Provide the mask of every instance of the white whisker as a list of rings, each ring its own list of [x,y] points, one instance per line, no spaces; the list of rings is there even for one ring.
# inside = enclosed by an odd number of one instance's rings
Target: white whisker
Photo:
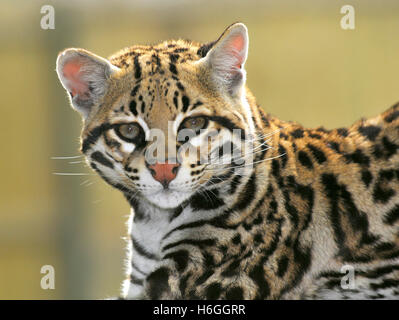
[[[63,160],[74,159],[81,158],[84,156],[66,156],[62,157],[50,157],[50,159],[55,160]]]
[[[90,176],[88,175],[92,176],[96,176],[96,174],[84,173],[68,173],[56,172],[51,173],[55,175],[66,176],[87,176],[85,175]]]

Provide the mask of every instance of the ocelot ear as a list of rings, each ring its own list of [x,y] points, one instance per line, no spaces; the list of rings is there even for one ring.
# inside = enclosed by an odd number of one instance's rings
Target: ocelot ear
[[[219,87],[222,86],[232,95],[236,95],[245,83],[246,77],[246,73],[244,67],[246,61],[248,49],[248,32],[246,26],[242,23],[235,23],[228,27],[222,34],[213,44],[211,43],[211,47],[204,58],[199,61],[210,69],[210,72],[213,79]]]
[[[120,69],[113,65],[107,60],[83,49],[70,48],[65,50],[58,55],[56,66],[56,70],[60,81],[69,94],[73,108],[80,112],[83,118],[87,117],[91,109],[106,93],[108,86],[108,80],[113,73],[117,72]]]

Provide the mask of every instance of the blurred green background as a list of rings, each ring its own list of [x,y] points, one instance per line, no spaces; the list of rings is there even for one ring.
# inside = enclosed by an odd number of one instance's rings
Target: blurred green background
[[[205,42],[216,39],[226,26],[236,21],[242,21],[248,26],[250,35],[250,50],[247,64],[248,84],[265,110],[285,120],[296,120],[307,126],[323,125],[329,128],[348,125],[360,117],[377,115],[399,99],[399,1],[330,1],[326,0],[302,1],[212,1],[153,1],[22,1],[0,0],[0,80],[1,127],[0,254],[0,299],[80,299],[112,297],[118,294],[122,278],[125,223],[129,209],[121,195],[103,182],[84,165],[82,158],[58,159],[53,158],[79,156],[80,117],[70,107],[55,72],[55,60],[58,52],[67,47],[82,47],[106,57],[123,47],[135,44],[148,44],[171,38],[186,38]],[[342,30],[340,8],[347,4],[353,5],[356,11],[356,30]],[[55,269],[55,290],[43,290],[40,286],[42,265],[52,265]],[[55,8],[55,30],[41,30],[41,7],[48,4]],[[53,173],[77,173],[86,175],[64,176]]]

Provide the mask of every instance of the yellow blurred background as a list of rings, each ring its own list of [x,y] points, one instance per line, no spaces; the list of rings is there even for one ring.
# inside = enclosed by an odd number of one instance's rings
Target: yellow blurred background
[[[0,0],[0,71],[1,136],[0,243],[0,299],[95,299],[117,296],[122,278],[125,223],[129,209],[120,193],[105,184],[84,165],[82,158],[58,159],[53,158],[79,156],[80,117],[70,107],[55,72],[55,60],[58,52],[67,47],[82,47],[106,57],[123,47],[135,44],[148,44],[171,38],[184,38],[205,42],[216,39],[226,26],[236,21],[243,21],[249,27],[250,41],[249,58],[247,62],[248,84],[265,110],[285,120],[295,120],[307,126],[323,125],[328,128],[348,125],[362,116],[375,116],[399,100],[399,1],[346,0],[258,1],[173,0],[111,1],[22,1]],[[355,7],[355,30],[342,30],[340,8],[347,3]],[[43,290],[40,285],[42,265],[52,265],[55,269],[55,290]],[[52,5],[55,10],[55,30],[43,30],[40,26],[42,5]],[[76,173],[85,175],[63,176],[54,173]]]

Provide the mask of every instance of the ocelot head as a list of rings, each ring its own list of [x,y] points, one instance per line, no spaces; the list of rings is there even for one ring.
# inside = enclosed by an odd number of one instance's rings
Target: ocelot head
[[[69,48],[59,54],[56,69],[63,87],[67,90],[72,107],[80,113],[83,119],[83,128],[81,136],[81,149],[90,165],[105,181],[129,195],[163,208],[176,208],[196,193],[218,186],[222,191],[224,183],[246,169],[252,159],[248,150],[249,136],[255,132],[245,84],[246,76],[244,65],[247,57],[248,43],[247,27],[240,23],[236,23],[227,28],[217,40],[204,45],[198,43],[180,40],[163,42],[155,46],[135,46],[124,49],[107,59],[103,58],[83,49]]]

